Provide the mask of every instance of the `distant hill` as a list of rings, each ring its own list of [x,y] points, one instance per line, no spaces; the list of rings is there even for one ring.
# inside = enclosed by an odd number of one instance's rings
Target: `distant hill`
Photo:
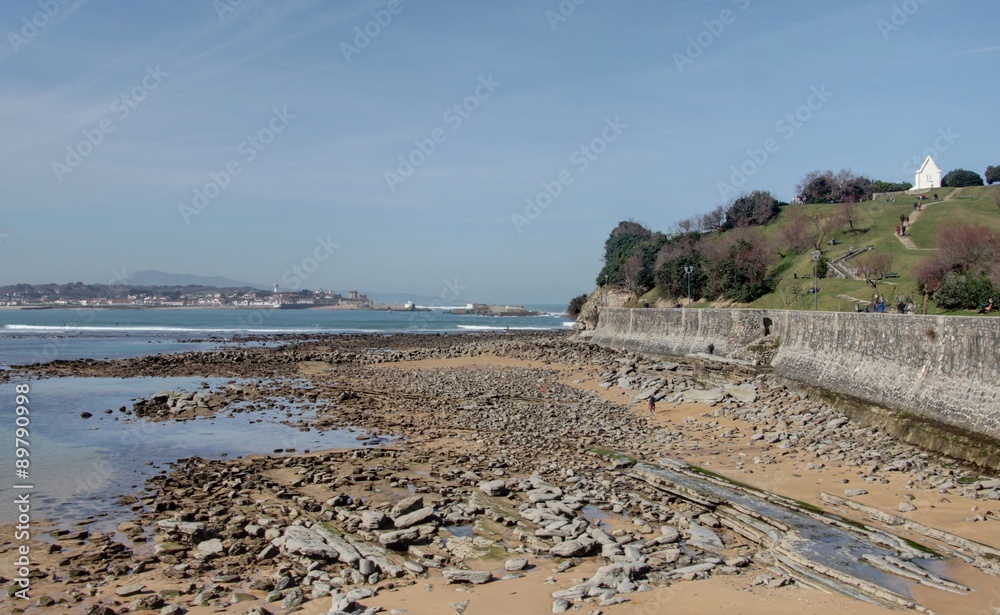
[[[126,276],[124,283],[134,286],[168,286],[172,287],[195,286],[200,286],[222,288],[237,288],[248,287],[261,290],[271,288],[267,286],[235,280],[219,276],[203,276],[167,273],[156,270],[145,270]]]

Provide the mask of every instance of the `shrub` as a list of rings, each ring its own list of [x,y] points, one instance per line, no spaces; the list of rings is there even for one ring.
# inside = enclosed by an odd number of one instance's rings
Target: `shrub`
[[[996,290],[988,276],[980,274],[967,274],[952,272],[945,276],[940,286],[933,294],[933,298],[939,307],[946,309],[975,309],[984,304],[991,298],[996,295]]]
[[[582,294],[571,299],[567,308],[567,313],[569,317],[574,319],[578,318],[584,305],[588,299],[588,295]]]
[[[985,176],[987,184],[991,184],[1000,182],[1000,166],[988,166],[986,170]]]
[[[956,187],[979,186],[985,185],[982,178],[978,173],[964,169],[955,169],[946,174],[942,180],[943,187]]]

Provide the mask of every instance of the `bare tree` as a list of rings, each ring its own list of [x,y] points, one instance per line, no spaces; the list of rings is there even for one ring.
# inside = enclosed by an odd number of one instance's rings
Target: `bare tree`
[[[840,217],[847,222],[852,233],[858,232],[858,230],[855,226],[854,222],[858,213],[853,201],[845,201],[840,207]]]
[[[940,287],[949,270],[947,262],[939,255],[934,255],[919,263],[914,270],[914,275],[924,292],[924,298],[922,311],[926,315],[929,296]]]
[[[643,270],[643,262],[639,255],[633,254],[623,262],[621,271],[628,291],[638,297],[641,293],[640,281]]]
[[[789,247],[797,253],[802,253],[812,247],[812,242],[809,232],[809,220],[805,206],[798,205],[787,207],[783,216],[784,224],[779,228],[778,239],[781,244]]]
[[[862,274],[867,282],[875,287],[874,280],[884,279],[892,270],[894,262],[894,256],[889,253],[871,251],[857,259],[856,269]]]
[[[725,208],[721,205],[716,208],[708,212],[697,217],[697,224],[703,232],[718,232],[723,230],[726,216]]]

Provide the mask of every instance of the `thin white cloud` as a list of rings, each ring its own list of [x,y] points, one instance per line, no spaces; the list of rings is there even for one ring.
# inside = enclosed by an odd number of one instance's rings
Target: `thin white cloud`
[[[963,52],[958,55],[971,55],[976,54],[997,52],[1000,51],[1000,44],[995,46],[989,46],[972,49]]]

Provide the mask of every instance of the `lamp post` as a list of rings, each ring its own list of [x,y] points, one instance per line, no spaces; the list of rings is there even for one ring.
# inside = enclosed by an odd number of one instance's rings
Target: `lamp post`
[[[690,303],[691,300],[691,275],[693,271],[693,266],[685,266],[685,272],[687,275],[688,286],[688,290],[687,295]]]
[[[818,261],[823,253],[819,249],[812,252],[812,256],[814,263],[814,286],[815,306],[814,311],[818,311]]]

